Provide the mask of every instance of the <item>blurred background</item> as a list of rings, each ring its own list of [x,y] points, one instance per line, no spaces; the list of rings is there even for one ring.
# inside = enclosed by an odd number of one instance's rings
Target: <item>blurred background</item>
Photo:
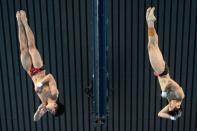
[[[108,118],[105,125],[101,127],[95,127],[93,123],[91,99],[83,92],[91,80],[91,52],[90,54],[92,34],[91,28],[91,0],[0,0],[0,131],[193,131],[197,130],[197,100],[196,96],[197,90],[197,44],[196,40],[197,36],[197,0],[108,0],[108,9],[109,19],[108,32],[109,54],[109,89]],[[21,66],[19,54],[19,47],[16,18],[15,15],[16,11],[21,9],[27,12],[29,23],[35,35],[37,47],[42,56],[48,72],[52,73],[57,81],[58,87],[60,91],[60,101],[65,104],[66,110],[63,116],[56,118],[49,114],[45,115],[39,122],[33,122],[33,116],[36,109],[40,103],[38,98],[34,92],[33,85],[31,80]],[[184,89],[186,97],[183,103],[183,116],[178,120],[173,122],[169,120],[158,118],[157,114],[167,101],[160,97],[160,88],[157,80],[154,76],[149,62],[147,50],[147,29],[145,17],[146,8],[152,5],[156,7],[156,17],[157,15],[156,27],[159,37],[159,45],[164,57],[170,68],[170,74]]]

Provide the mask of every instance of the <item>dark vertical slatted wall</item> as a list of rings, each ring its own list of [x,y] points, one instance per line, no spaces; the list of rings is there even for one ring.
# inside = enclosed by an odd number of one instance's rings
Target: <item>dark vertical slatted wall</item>
[[[109,0],[109,39],[110,49],[109,56],[110,89],[109,116],[106,126],[94,128],[91,109],[91,104],[84,92],[84,88],[88,85],[91,75],[91,55],[88,51],[90,50],[91,32],[90,13],[91,15],[91,0],[0,0],[0,86],[0,130],[5,131],[112,131],[193,131],[197,129],[197,101],[196,97],[197,89],[197,44],[197,0],[156,0],[152,1],[138,0]],[[23,9],[27,12],[30,26],[35,34],[37,47],[41,54],[48,70],[53,74],[57,81],[60,92],[60,99],[66,106],[66,111],[64,115],[58,118],[54,118],[49,114],[44,116],[40,122],[33,123],[33,114],[39,104],[38,97],[34,94],[32,80],[27,76],[20,63],[19,54],[19,46],[17,35],[17,27],[15,18],[15,14],[18,9]],[[170,74],[183,88],[187,97],[183,103],[184,111],[182,118],[175,122],[158,118],[157,114],[162,107],[166,104],[166,100],[160,99],[160,89],[157,81],[153,75],[148,59],[147,48],[147,32],[145,18],[145,14],[146,8],[151,4],[155,5],[157,19],[156,26],[159,36],[159,45],[163,53],[164,57],[170,68]]]

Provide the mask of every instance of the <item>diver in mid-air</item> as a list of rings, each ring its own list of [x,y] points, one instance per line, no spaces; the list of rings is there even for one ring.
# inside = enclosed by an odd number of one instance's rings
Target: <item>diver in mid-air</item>
[[[17,11],[16,15],[18,27],[18,33],[20,45],[20,57],[22,65],[25,70],[31,78],[34,84],[35,88],[34,88],[42,103],[41,104],[34,115],[34,121],[38,121],[47,111],[54,115],[55,116],[57,116],[61,115],[64,111],[64,107],[61,103],[57,101],[59,93],[58,91],[56,82],[52,74],[47,74],[46,76],[45,70],[42,59],[36,47],[34,35],[28,24],[26,14],[22,9],[21,11]]]
[[[154,22],[156,21],[156,17],[154,16],[154,12],[155,8],[153,7],[152,9],[151,7],[147,9],[146,15],[146,19],[148,27],[148,49],[149,59],[152,67],[154,71],[154,74],[158,79],[161,89],[162,93],[161,92],[161,97],[166,98],[168,101],[168,105],[161,110],[158,114],[159,117],[166,118],[173,120],[175,120],[180,117],[181,117],[182,112],[181,103],[185,96],[183,91],[179,84],[172,79],[169,74],[169,70],[168,66],[164,60],[161,52],[159,48],[158,41],[158,36],[156,31],[154,27]]]

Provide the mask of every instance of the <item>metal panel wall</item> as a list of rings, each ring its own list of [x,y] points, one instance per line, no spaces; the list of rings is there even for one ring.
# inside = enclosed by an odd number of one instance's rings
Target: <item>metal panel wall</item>
[[[197,130],[197,100],[195,96],[197,89],[197,52],[196,40],[197,34],[197,0],[156,0],[152,1],[138,0],[109,0],[109,39],[110,50],[109,57],[109,69],[110,77],[109,88],[110,92],[109,113],[109,118],[105,126],[96,128],[92,125],[91,108],[91,102],[84,93],[84,89],[88,84],[91,77],[91,62],[89,50],[90,50],[91,32],[90,13],[91,9],[90,0],[0,0],[0,103],[0,130],[5,131],[97,131],[193,131]],[[56,79],[60,90],[60,99],[66,106],[66,111],[64,115],[58,118],[54,118],[49,114],[43,117],[42,120],[36,123],[33,122],[33,114],[39,104],[38,97],[34,94],[33,85],[30,79],[22,68],[19,57],[19,50],[15,14],[18,9],[23,9],[27,12],[30,26],[35,34],[37,47],[42,56],[48,71],[52,73]],[[163,53],[164,57],[170,68],[170,74],[183,88],[187,97],[183,103],[184,111],[182,118],[175,122],[158,118],[157,115],[158,111],[166,104],[166,100],[161,99],[158,82],[153,75],[148,58],[147,47],[147,33],[145,17],[146,8],[151,4],[155,5],[157,18],[156,26],[159,37],[159,45]]]

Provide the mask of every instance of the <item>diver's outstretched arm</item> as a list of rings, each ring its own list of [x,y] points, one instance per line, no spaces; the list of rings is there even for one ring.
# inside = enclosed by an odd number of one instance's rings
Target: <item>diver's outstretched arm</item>
[[[41,104],[38,108],[34,115],[34,121],[36,121],[40,120],[40,119],[47,111],[46,106],[42,104]]]
[[[176,120],[176,118],[168,114],[169,105],[165,106],[158,114],[158,117],[167,118],[167,119]]]

